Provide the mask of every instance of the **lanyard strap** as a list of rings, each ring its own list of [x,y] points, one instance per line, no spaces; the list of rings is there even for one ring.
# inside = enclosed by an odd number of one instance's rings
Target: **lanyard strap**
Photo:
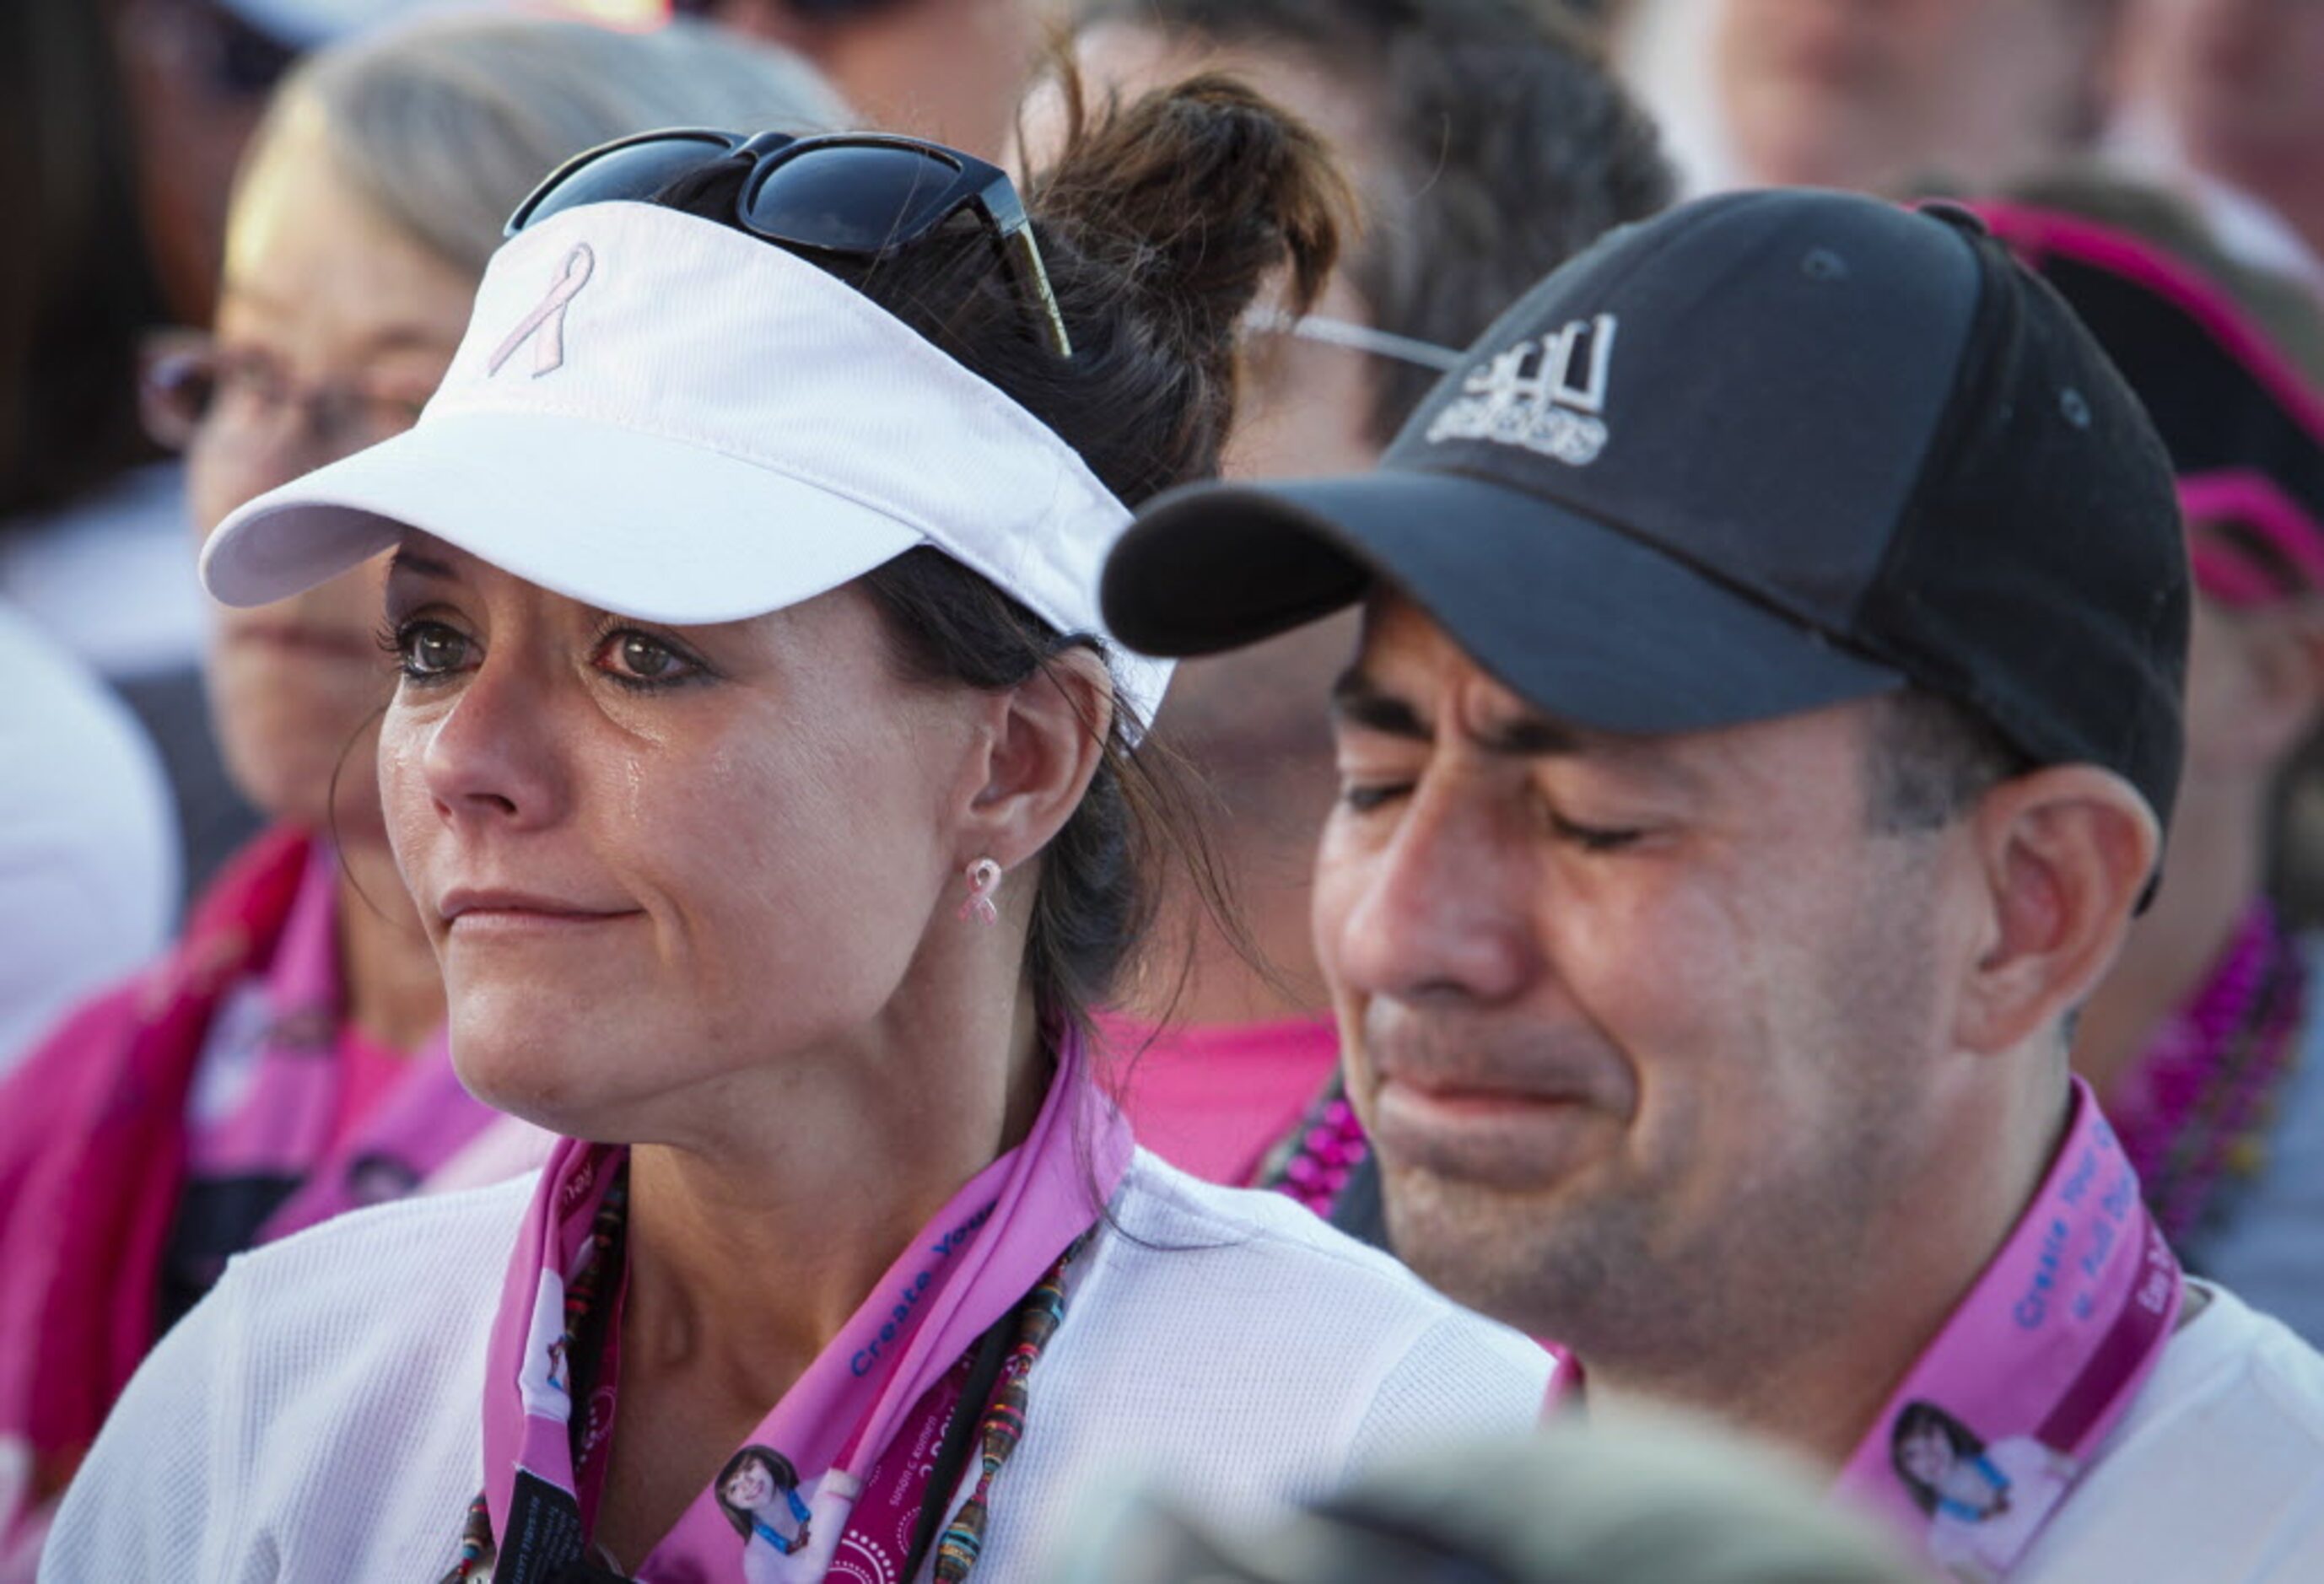
[[[936,1544],[950,1506],[950,1498],[964,1474],[982,1426],[982,1417],[956,1411],[952,1416],[932,1472],[924,1489],[907,1565],[900,1578],[907,1581],[918,1579],[930,1552]],[[1000,1375],[1017,1329],[1015,1315],[992,1326],[976,1346],[962,1393],[961,1403],[993,1403]]]
[[[955,1370],[962,1377],[957,1392],[940,1384],[923,1398],[917,1417],[944,1419],[941,1449],[923,1478],[912,1548],[900,1579],[917,1579],[934,1549],[939,1584],[961,1584],[974,1568],[986,1529],[993,1481],[1020,1440],[1027,1416],[1026,1376],[1063,1319],[1065,1272],[1086,1244],[1086,1238],[1077,1239],[1021,1304],[991,1327]],[[489,1506],[481,1491],[467,1509],[458,1558],[442,1584],[628,1584],[624,1576],[603,1567],[582,1546],[579,1513],[570,1515],[567,1543],[534,1552],[502,1578]],[[601,1356],[607,1308],[597,1301],[604,1285],[619,1279],[625,1192],[616,1182],[597,1213],[591,1236],[600,1250],[567,1294],[567,1356],[579,1361]],[[794,1487],[785,1492],[798,1531],[787,1538],[754,1521],[756,1532],[785,1556],[807,1544],[810,1511]],[[981,1446],[985,1467],[970,1498],[949,1526],[940,1529],[972,1456]],[[888,1502],[865,1502],[857,1509],[896,1505],[916,1478],[908,1460],[899,1460],[885,1495]],[[570,1423],[578,1468],[585,1420]],[[575,1395],[586,1397],[588,1371],[576,1365]]]
[[[2086,1084],[2074,1079],[2067,1135],[2027,1211],[1970,1293],[1904,1379],[1843,1470],[1838,1486],[1853,1501],[1874,1510],[1932,1561],[2003,1577],[2021,1560],[2152,1372],[2172,1331],[2184,1290],[2179,1264],[2143,1202],[2135,1173]],[[2006,1506],[1964,1519],[1941,1486],[1944,1474],[1963,1464],[2008,1474]]]
[[[1062,1272],[1127,1173],[1133,1147],[1125,1124],[1084,1077],[1079,1041],[1067,1030],[1059,1036],[1057,1072],[1027,1138],[967,1180],[901,1251],[828,1344],[775,1403],[722,1471],[636,1566],[642,1577],[814,1584],[833,1569],[892,1568],[929,1500],[921,1484],[959,1414],[974,1421],[986,1399],[962,1395],[996,1327],[1015,1340],[990,1377],[996,1384],[978,1487],[962,1517],[982,1517],[991,1476],[1014,1442],[1028,1370],[1063,1312]],[[484,1515],[466,1552],[472,1577],[494,1532],[500,1584],[533,1584],[586,1549],[621,1390],[621,1225],[628,1151],[566,1140],[546,1167],[511,1259],[491,1337],[484,1408]],[[787,1488],[811,1509],[788,1554],[755,1533],[756,1521],[788,1533]],[[949,1530],[935,1543],[937,1572],[946,1574]]]

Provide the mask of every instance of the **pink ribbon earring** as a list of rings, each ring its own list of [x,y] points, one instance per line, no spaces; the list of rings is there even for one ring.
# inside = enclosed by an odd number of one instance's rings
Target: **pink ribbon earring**
[[[965,871],[968,896],[959,910],[959,917],[964,921],[973,916],[983,925],[998,923],[999,914],[991,895],[997,889],[1002,875],[1001,866],[990,857],[982,857],[972,863]]]

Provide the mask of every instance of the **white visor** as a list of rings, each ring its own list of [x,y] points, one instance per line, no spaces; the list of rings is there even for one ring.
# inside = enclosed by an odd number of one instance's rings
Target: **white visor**
[[[502,246],[485,272],[468,331],[444,381],[413,429],[261,495],[231,513],[210,538],[200,558],[204,584],[224,603],[250,606],[284,598],[360,564],[417,529],[548,590],[619,615],[683,627],[749,618],[813,598],[926,543],[979,572],[1065,635],[1103,638],[1117,693],[1140,723],[1158,708],[1170,668],[1113,644],[1097,612],[1098,571],[1130,514],[1054,430],[869,299],[809,262],[737,230],[656,205],[604,202],[557,214]]]

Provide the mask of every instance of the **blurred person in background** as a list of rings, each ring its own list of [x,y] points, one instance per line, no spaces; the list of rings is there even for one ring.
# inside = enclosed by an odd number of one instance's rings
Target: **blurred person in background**
[[[2287,780],[2324,723],[2324,407],[2314,360],[2301,367],[2281,349],[2324,355],[2324,315],[2301,291],[2235,264],[2190,211],[2161,192],[2088,171],[2029,180],[1979,211],[2075,308],[2154,419],[2176,470],[2196,588],[2189,670],[2186,773],[2167,839],[2173,858],[2153,906],[2132,929],[2118,963],[2085,1004],[2075,1040],[2075,1065],[2098,1092],[2164,1234],[2187,1263],[2324,1345],[2324,999],[2314,990],[2319,948],[2281,878],[2301,855],[2286,847]]]
[[[1775,1449],[1674,1414],[1612,1426],[1584,1425],[1569,1417],[1525,1440],[1449,1443],[1427,1455],[1364,1477],[1282,1523],[1258,1530],[1229,1530],[1198,1511],[1148,1497],[1100,1505],[1084,1523],[1079,1543],[1047,1584],[1926,1584],[1929,1579],[1870,1524],[1821,1500],[1809,1469]]]
[[[128,91],[126,125],[137,143],[139,188],[147,246],[173,323],[208,327],[216,306],[229,195],[244,144],[259,123],[276,84],[302,52],[410,10],[413,0],[98,0],[89,7],[109,26]]]
[[[1076,57],[1092,82],[1124,91],[1210,65],[1242,75],[1324,133],[1352,177],[1366,224],[1309,316],[1255,315],[1244,344],[1251,391],[1224,459],[1228,477],[1261,477],[1361,470],[1476,333],[1527,284],[1611,227],[1655,213],[1673,189],[1653,127],[1610,77],[1593,38],[1551,0],[1086,0],[1077,12]],[[1333,1081],[1339,1046],[1315,968],[1307,916],[1312,845],[1334,784],[1327,723],[1314,706],[1344,654],[1352,629],[1340,622],[1181,667],[1157,740],[1187,757],[1216,789],[1221,861],[1246,907],[1255,954],[1232,940],[1185,893],[1147,963],[1133,1015],[1109,1030],[1126,1071],[1125,1105],[1151,1147],[1197,1174],[1236,1184],[1261,1178],[1329,1214],[1362,1162],[1362,1137]],[[1344,1228],[1378,1242],[1377,1200],[1359,1192]],[[1182,989],[1170,948],[1191,939],[1194,955]],[[1027,134],[1038,147],[1045,102],[1035,100]]]
[[[97,490],[150,455],[135,410],[137,336],[159,313],[157,295],[138,246],[130,152],[108,42],[100,18],[82,5],[19,5],[0,14],[0,201],[20,219],[15,243],[0,252],[0,566],[32,516]],[[167,784],[143,732],[80,658],[15,603],[0,579],[0,649],[17,685],[0,715],[0,1073],[73,999],[142,962],[166,940],[178,900],[179,842]]]
[[[272,823],[202,896],[177,946],[146,971],[69,1016],[0,1090],[0,1513],[20,1571],[51,1505],[140,1358],[215,1281],[228,1257],[359,1203],[417,1187],[495,1117],[460,1088],[445,1049],[443,990],[432,951],[387,851],[373,767],[376,728],[395,674],[378,640],[379,571],[356,569],[291,602],[218,615],[208,658],[217,730],[238,786]],[[427,23],[317,53],[287,78],[237,178],[218,327],[158,360],[150,392],[162,419],[181,427],[198,537],[252,495],[408,427],[451,360],[477,279],[517,201],[558,160],[611,136],[672,124],[766,119],[814,128],[839,118],[842,106],[805,63],[689,23],[643,35],[544,20],[477,17]]]
[[[936,140],[983,158],[998,158],[1039,50],[1044,19],[1059,0],[676,0],[675,11],[701,14],[738,32],[790,48],[814,62],[872,124]]]
[[[2131,19],[2124,47],[2124,106],[2110,143],[2119,156],[2170,180],[2197,203],[2227,253],[2246,263],[2292,275],[2314,293],[2324,294],[2324,8],[2310,0],[2125,0]]]
[[[217,305],[229,197],[243,151],[282,76],[304,55],[420,14],[517,8],[622,27],[650,27],[668,13],[667,0],[86,0],[109,26],[128,92],[125,124],[135,139],[144,235],[172,324],[208,327]]]
[[[0,514],[0,596],[14,600],[50,639],[97,671],[132,708],[160,752],[174,800],[174,840],[183,861],[172,867],[171,916],[258,827],[259,816],[234,787],[208,725],[200,672],[208,615],[185,551],[184,470],[135,428],[136,337],[162,324],[208,326],[215,306],[228,189],[240,152],[281,75],[306,46],[409,10],[410,0],[87,0],[79,5],[19,5],[8,26],[91,31],[108,58],[100,77],[89,67],[78,90],[106,124],[88,147],[112,149],[126,191],[104,220],[103,254],[47,276],[55,338],[82,361],[69,379],[47,371],[14,395],[23,455],[41,457],[43,471],[71,473],[70,487],[25,498],[10,490]],[[64,237],[90,224],[89,196],[69,189],[46,193],[31,234]],[[50,75],[41,91],[55,96],[65,78]]]
[[[1618,49],[1626,74],[1665,127],[1690,193],[1741,186],[1814,185],[1879,192],[1930,171],[1983,187],[2085,146],[2098,134],[2109,106],[2114,49],[2125,0],[1636,0],[1619,23]]]
[[[41,456],[44,485],[69,475],[70,489],[0,496],[0,590],[51,639],[100,673],[136,713],[161,753],[175,798],[183,885],[179,899],[189,900],[257,829],[262,816],[237,793],[209,730],[199,669],[208,615],[184,551],[183,469],[117,420],[129,410],[120,364],[132,336],[161,324],[208,327],[216,307],[229,185],[241,152],[279,78],[304,52],[376,29],[425,7],[487,9],[505,0],[83,0],[71,5],[28,3],[8,26],[89,32],[105,40],[112,60],[101,81],[88,66],[71,78],[85,104],[105,106],[103,143],[123,160],[134,213],[106,217],[103,256],[46,276],[53,344],[104,350],[66,373],[42,371],[46,387],[0,399],[16,406],[25,454]],[[69,185],[48,192],[24,228],[32,235],[70,237],[89,225],[88,195]],[[660,10],[659,0],[562,0],[540,7],[641,21]],[[38,89],[52,103],[67,78],[51,75]],[[134,302],[121,290],[131,276],[141,283]]]
[[[101,984],[115,981],[165,944],[177,907],[178,852],[166,780],[149,741],[121,701],[14,607],[0,600],[0,665],[14,680],[15,695],[0,712],[0,1078],[11,1071],[67,1007]]]

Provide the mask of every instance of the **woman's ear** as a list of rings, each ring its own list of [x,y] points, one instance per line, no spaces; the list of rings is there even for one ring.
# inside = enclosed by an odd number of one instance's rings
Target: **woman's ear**
[[[981,783],[973,788],[962,817],[963,864],[987,856],[1009,870],[1036,856],[1060,831],[1080,804],[1101,762],[1111,723],[1113,696],[1111,680],[1100,655],[1078,646],[1053,657],[1038,672],[996,698],[992,733],[981,764]]]
[[[2049,1025],[2058,1024],[2088,997],[2116,957],[2160,854],[2160,826],[2143,797],[2121,777],[2094,765],[2052,766],[2005,781],[1984,795],[1969,819],[1990,909],[1990,934],[1959,999],[1955,1042],[1962,1049],[1991,1054],[2015,1048]]]

